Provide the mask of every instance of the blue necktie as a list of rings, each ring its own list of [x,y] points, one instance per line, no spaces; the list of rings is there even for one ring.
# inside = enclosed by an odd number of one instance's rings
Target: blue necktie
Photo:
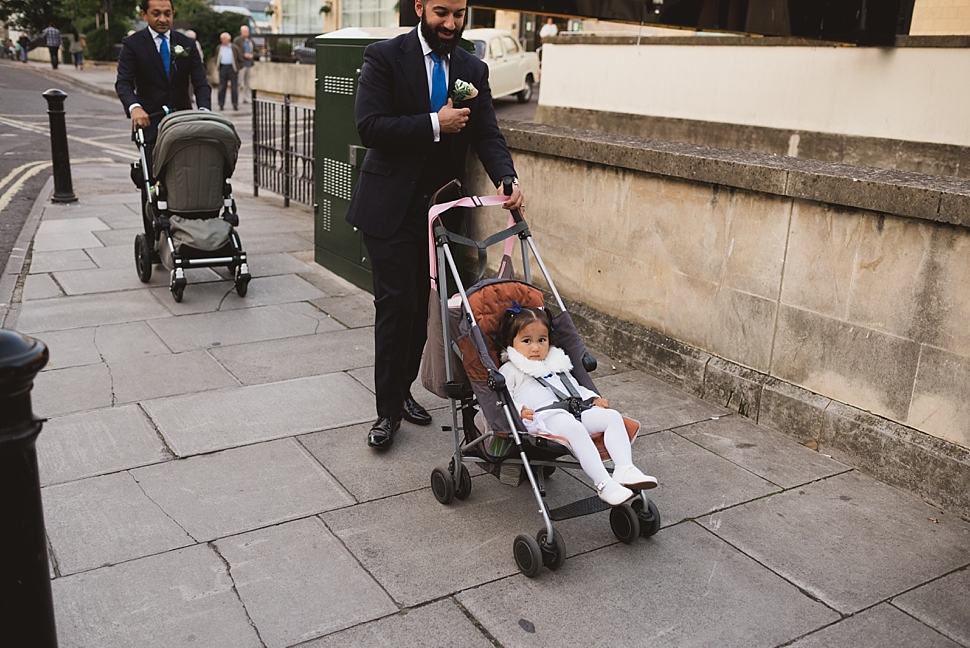
[[[444,67],[441,58],[438,54],[431,52],[430,55],[434,63],[432,73],[431,107],[431,111],[436,113],[447,104],[447,83],[445,78]]]
[[[162,36],[159,50],[167,78],[170,75],[170,52],[166,37]]]

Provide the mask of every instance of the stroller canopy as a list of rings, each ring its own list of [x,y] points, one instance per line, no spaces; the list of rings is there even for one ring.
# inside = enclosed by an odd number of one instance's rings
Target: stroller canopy
[[[229,119],[211,112],[198,110],[188,110],[172,113],[161,120],[159,127],[153,157],[153,175],[160,178],[162,169],[183,149],[203,143],[208,144],[215,148],[223,155],[229,176],[234,169],[241,143],[233,125]]]

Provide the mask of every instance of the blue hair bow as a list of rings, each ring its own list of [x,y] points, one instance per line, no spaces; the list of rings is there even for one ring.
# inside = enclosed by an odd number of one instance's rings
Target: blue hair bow
[[[517,314],[521,313],[522,309],[521,305],[518,301],[512,300],[512,306],[506,309],[507,311],[512,313]]]

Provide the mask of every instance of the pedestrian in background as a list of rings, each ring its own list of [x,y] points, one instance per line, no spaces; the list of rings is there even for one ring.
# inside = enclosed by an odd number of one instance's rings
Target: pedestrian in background
[[[240,26],[240,35],[233,40],[233,44],[242,54],[242,60],[237,60],[238,77],[243,103],[250,103],[251,89],[251,73],[255,58],[255,48],[252,40],[250,37],[250,28],[246,25]]]
[[[219,65],[218,105],[221,112],[224,108],[227,85],[232,82],[231,96],[233,110],[238,110],[238,68],[237,61],[243,58],[236,47],[231,42],[231,35],[227,32],[223,32],[220,36],[220,45],[217,51],[217,58]]]
[[[195,40],[195,46],[199,54],[200,59],[204,66],[205,59],[201,44],[198,41],[197,34],[194,30],[190,29],[184,32],[186,36],[194,40]],[[197,108],[198,105],[194,98],[194,87],[190,79],[189,88],[189,94]]]
[[[84,35],[79,33],[76,28],[72,28],[70,36],[69,35],[70,41],[69,50],[72,56],[75,68],[79,70],[83,68],[83,50],[86,45],[86,40]]]
[[[52,68],[57,70],[59,61],[59,52],[62,45],[62,39],[60,31],[54,25],[52,21],[42,32],[42,35],[45,39],[46,44],[50,53]]]
[[[30,39],[24,31],[18,40],[20,48],[20,54],[22,62],[26,64],[28,61],[28,54],[30,47],[31,42]]]

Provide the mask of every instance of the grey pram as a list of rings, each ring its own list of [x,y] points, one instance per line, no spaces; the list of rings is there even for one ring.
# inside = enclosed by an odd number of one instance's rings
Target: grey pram
[[[140,129],[136,136],[141,155],[142,180],[148,188],[144,216],[145,233],[136,235],[134,248],[136,267],[140,280],[146,283],[151,279],[153,263],[160,263],[170,272],[170,289],[176,302],[181,302],[186,284],[185,270],[189,268],[227,266],[237,294],[245,297],[251,277],[246,257],[235,229],[239,222],[229,180],[234,170],[240,145],[240,140],[231,121],[208,111],[190,110],[170,114],[160,121],[150,174],[146,162],[144,136]]]

